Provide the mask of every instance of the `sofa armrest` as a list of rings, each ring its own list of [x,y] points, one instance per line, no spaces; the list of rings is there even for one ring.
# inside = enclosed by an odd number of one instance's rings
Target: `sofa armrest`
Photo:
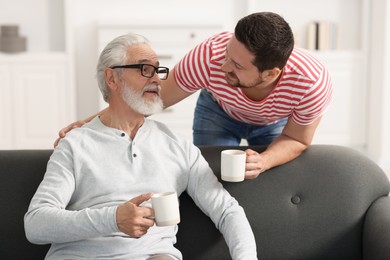
[[[384,259],[390,259],[390,197],[386,196],[379,199],[374,202],[369,209],[366,215],[364,226],[363,235],[363,259],[377,259],[375,260]]]

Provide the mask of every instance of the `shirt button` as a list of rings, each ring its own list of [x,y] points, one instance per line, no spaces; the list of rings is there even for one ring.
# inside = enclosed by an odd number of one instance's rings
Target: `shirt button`
[[[136,155],[134,152],[133,157],[137,157],[137,153]]]
[[[121,136],[124,137],[125,135],[125,133],[121,133]]]

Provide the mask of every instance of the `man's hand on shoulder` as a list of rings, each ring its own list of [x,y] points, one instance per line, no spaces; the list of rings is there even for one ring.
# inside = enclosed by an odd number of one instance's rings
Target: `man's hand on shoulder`
[[[79,128],[80,127],[86,123],[86,121],[81,121],[81,120],[72,123],[59,131],[58,135],[59,137],[55,140],[54,144],[54,148],[57,147],[58,144],[61,139],[65,137],[68,132],[75,128]]]
[[[67,133],[71,131],[72,129],[81,127],[82,126],[86,123],[90,122],[93,118],[97,116],[102,114],[108,108],[106,108],[104,109],[98,113],[85,119],[86,120],[80,120],[72,123],[64,128],[60,130],[58,134],[60,136],[55,140],[54,144],[54,148],[57,147],[58,144],[61,139],[65,137]]]

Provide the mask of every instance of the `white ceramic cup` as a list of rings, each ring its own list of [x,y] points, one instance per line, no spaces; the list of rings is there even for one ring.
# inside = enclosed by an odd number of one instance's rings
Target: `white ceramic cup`
[[[232,182],[238,182],[243,181],[245,177],[245,173],[246,155],[245,151],[239,150],[235,150],[232,149],[228,150],[223,150],[221,153],[221,176],[222,180]]]
[[[162,192],[153,194],[152,198],[151,198],[155,221],[157,226],[168,226],[178,224],[180,221],[180,217],[178,197],[176,192]]]

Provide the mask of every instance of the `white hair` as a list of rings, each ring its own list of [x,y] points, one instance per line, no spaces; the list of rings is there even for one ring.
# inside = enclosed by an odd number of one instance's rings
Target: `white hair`
[[[150,45],[150,41],[143,36],[134,33],[130,33],[125,35],[120,36],[110,41],[101,53],[99,57],[97,68],[97,79],[99,88],[103,96],[104,101],[107,103],[110,95],[105,79],[104,71],[106,68],[118,65],[123,65],[129,59],[128,54],[128,48],[133,45],[138,44],[145,44]]]

